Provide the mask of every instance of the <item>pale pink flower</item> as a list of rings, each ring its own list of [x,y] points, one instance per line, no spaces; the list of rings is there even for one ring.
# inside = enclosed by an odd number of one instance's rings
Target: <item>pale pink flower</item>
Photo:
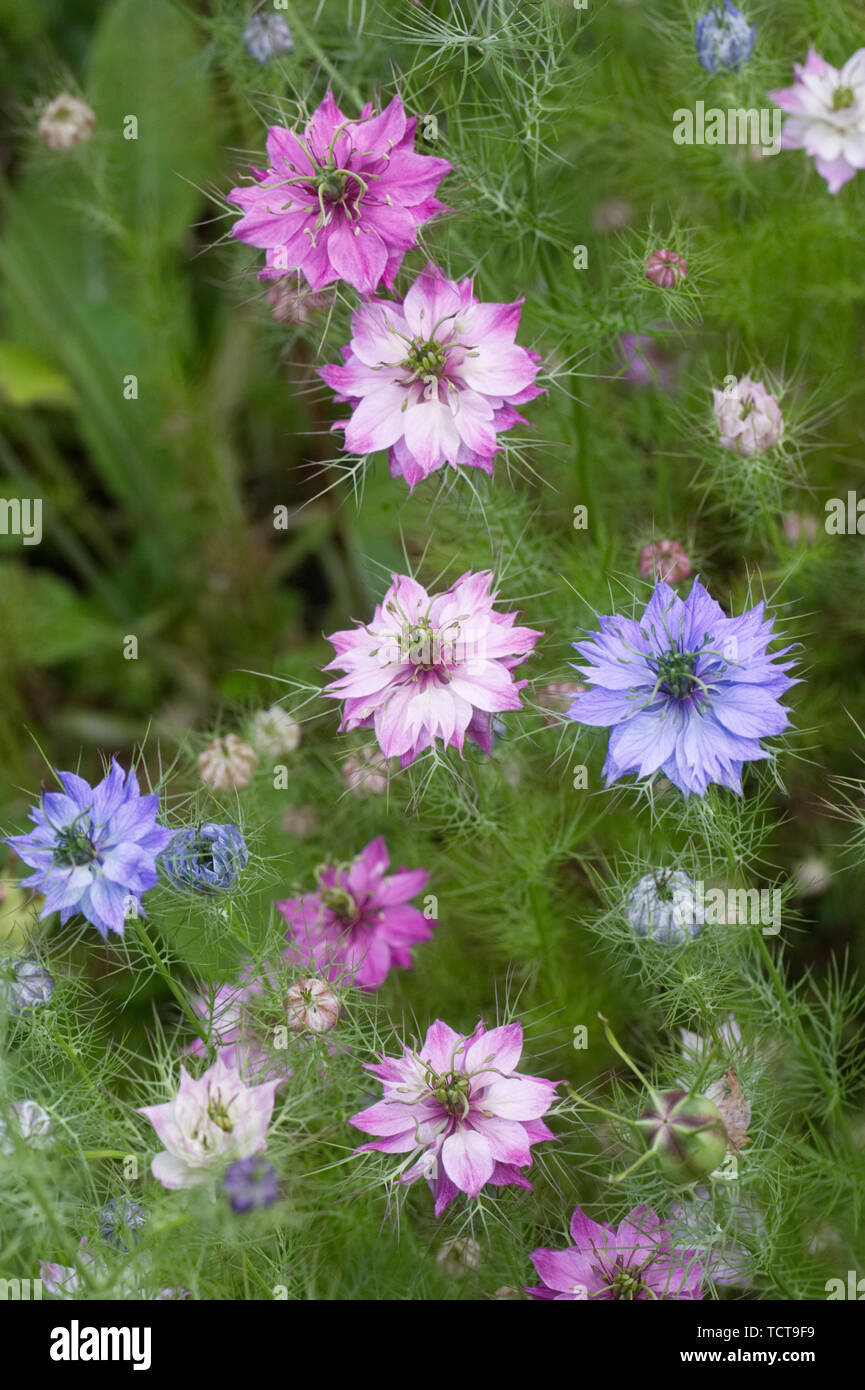
[[[264,758],[275,758],[295,752],[300,745],[302,738],[301,728],[297,721],[284,709],[277,704],[265,710],[258,711],[252,721],[250,729],[250,742]]]
[[[411,947],[430,938],[437,921],[411,905],[411,900],[423,891],[429,879],[428,870],[402,868],[388,875],[389,855],[383,837],[376,838],[348,865],[323,866],[318,872],[317,890],[275,904],[288,924],[285,960],[294,965],[311,965],[332,981],[348,976],[353,983],[368,990],[379,989],[392,967],[411,967]]]
[[[385,110],[375,115],[370,102],[355,121],[345,116],[329,92],[302,132],[271,125],[267,139],[267,170],[252,169],[255,184],[235,188],[227,196],[245,213],[231,230],[236,237],[267,252],[267,277],[300,270],[314,292],[342,278],[364,295],[372,293],[381,282],[391,288],[406,251],[416,244],[418,228],[444,207],[432,194],[452,166],[444,159],[414,153],[416,118],[407,118],[401,97],[395,96]]]
[[[243,789],[250,784],[257,762],[257,755],[251,746],[234,734],[229,734],[224,737],[215,739],[199,756],[197,762],[201,780],[214,790]]]
[[[214,1167],[259,1153],[266,1149],[266,1133],[272,1115],[278,1079],[251,1086],[245,1083],[233,1060],[230,1066],[221,1051],[215,1063],[196,1080],[181,1065],[179,1091],[170,1102],[138,1108],[150,1121],[165,1149],[152,1159],[151,1170],[154,1177],[167,1189],[187,1188],[209,1180]]]
[[[521,1171],[532,1165],[531,1145],[555,1137],[541,1119],[553,1103],[557,1082],[516,1072],[523,1045],[522,1027],[518,1022],[488,1030],[480,1021],[471,1035],[461,1035],[439,1020],[433,1023],[418,1051],[405,1046],[403,1055],[365,1067],[383,1083],[383,1099],[350,1118],[356,1128],[379,1137],[359,1148],[406,1155],[398,1181],[404,1185],[425,1177],[435,1197],[434,1212],[437,1219],[460,1190],[475,1199],[486,1185],[532,1187]]]
[[[377,748],[366,747],[347,757],[343,765],[343,774],[348,792],[356,796],[383,795],[388,789],[388,761]]]
[[[783,436],[784,424],[779,405],[763,384],[745,375],[723,390],[713,389],[714,413],[723,447],[747,457],[765,452],[776,444]]]
[[[87,1286],[106,1292],[106,1286],[113,1285],[110,1291],[123,1301],[139,1300],[152,1301],[185,1300],[192,1297],[187,1289],[169,1287],[152,1292],[140,1281],[148,1277],[149,1267],[144,1257],[113,1275],[105,1258],[92,1252],[85,1237],[80,1238],[77,1264],[69,1266],[43,1260],[39,1261],[40,1277],[44,1290],[53,1297],[68,1300],[75,1300],[85,1293]]]
[[[495,612],[492,573],[466,571],[446,592],[432,597],[414,578],[396,575],[370,623],[330,635],[337,654],[326,670],[341,669],[347,674],[325,686],[324,693],[344,702],[341,730],[373,727],[384,757],[398,756],[404,768],[438,739],[462,752],[466,737],[491,753],[493,715],[520,708],[520,691],[527,682],[514,680],[511,671],[529,655],[541,633],[530,628],[514,626],[516,614]]]
[[[46,105],[41,114],[38,125],[39,135],[45,145],[54,150],[67,150],[90,139],[95,125],[95,115],[91,108],[81,99],[66,93],[61,93]]]
[[[681,583],[691,575],[692,569],[689,557],[684,548],[677,542],[666,539],[662,539],[648,544],[641,550],[639,560],[639,571],[642,576],[655,582],[662,581],[670,585]]]
[[[345,450],[361,456],[388,448],[391,476],[402,476],[410,487],[444,465],[477,467],[492,475],[501,432],[524,420],[515,408],[541,393],[535,385],[539,355],[515,344],[522,299],[510,304],[486,303],[475,299],[471,280],[449,281],[442,270],[430,263],[415,281],[401,304],[382,300],[367,300],[352,316],[352,341],[343,349],[344,365],[321,368],[322,379],[354,410],[350,418],[335,425],[345,431]]]
[[[792,87],[769,92],[771,98],[787,115],[781,139],[782,148],[801,148],[814,158],[816,168],[833,195],[860,170],[865,168],[865,48],[860,48],[839,71],[830,65],[811,47],[804,65],[794,64],[795,81]]]

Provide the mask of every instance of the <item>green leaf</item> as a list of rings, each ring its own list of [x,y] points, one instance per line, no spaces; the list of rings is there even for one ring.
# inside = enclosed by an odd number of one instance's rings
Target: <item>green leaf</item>
[[[18,343],[0,342],[0,396],[14,406],[25,407],[33,405],[44,405],[63,408],[74,405],[76,400],[75,392],[66,377],[28,347]]]
[[[203,197],[194,186],[212,178],[219,161],[219,120],[197,31],[179,10],[163,0],[119,0],[106,11],[91,48],[89,95],[96,112],[107,155],[106,187],[114,212],[143,249],[154,249],[180,240],[196,217]]]
[[[49,667],[67,659],[101,651],[110,643],[116,643],[119,661],[122,634],[98,616],[89,603],[81,597],[59,576],[10,561],[0,565],[0,632],[2,636],[2,659],[8,676],[10,669],[31,666]]]

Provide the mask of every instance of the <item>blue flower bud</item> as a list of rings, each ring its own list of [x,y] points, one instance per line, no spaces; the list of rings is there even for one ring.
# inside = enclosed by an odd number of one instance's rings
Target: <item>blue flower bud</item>
[[[169,881],[178,887],[187,888],[203,894],[212,894],[232,888],[249,858],[248,850],[239,828],[232,824],[204,823],[177,833],[161,857],[161,865]]]
[[[244,33],[244,44],[250,56],[261,64],[265,64],[273,58],[292,51],[294,46],[291,31],[285,19],[279,15],[258,14],[252,17]]]
[[[708,73],[714,74],[721,68],[737,71],[743,62],[747,62],[751,56],[756,36],[756,28],[750,25],[731,0],[725,0],[724,6],[715,6],[705,15],[698,19],[696,29],[696,48],[700,63]]]

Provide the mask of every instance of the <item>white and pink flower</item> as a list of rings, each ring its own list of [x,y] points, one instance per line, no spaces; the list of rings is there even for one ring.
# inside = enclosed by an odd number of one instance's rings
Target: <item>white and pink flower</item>
[[[406,1155],[398,1181],[409,1185],[421,1177],[427,1180],[435,1199],[434,1212],[437,1219],[460,1191],[476,1199],[485,1186],[518,1186],[532,1190],[522,1170],[532,1165],[531,1145],[555,1138],[541,1118],[553,1104],[557,1082],[516,1072],[523,1045],[523,1032],[519,1022],[487,1030],[481,1021],[469,1036],[457,1033],[444,1022],[434,1021],[418,1051],[405,1047],[403,1055],[365,1067],[383,1083],[384,1099],[353,1116],[350,1122],[362,1132],[379,1136],[359,1149]]]
[[[151,1170],[154,1177],[167,1189],[187,1188],[208,1181],[214,1169],[234,1160],[251,1156],[266,1150],[266,1133],[272,1115],[278,1079],[251,1086],[246,1084],[233,1059],[230,1065],[221,1051],[215,1063],[196,1080],[181,1066],[181,1079],[176,1096],[170,1102],[138,1108],[150,1121],[165,1149],[152,1159]]]
[[[410,487],[444,465],[477,467],[492,475],[501,433],[524,419],[515,408],[534,398],[542,390],[535,385],[539,355],[515,344],[523,300],[508,304],[481,302],[475,298],[471,280],[449,281],[442,270],[430,262],[414,282],[401,304],[377,299],[364,302],[352,317],[352,341],[343,349],[344,365],[321,368],[323,380],[352,407],[352,417],[335,425],[345,431],[345,450],[360,456],[388,449],[392,476],[402,476]]]
[[[714,414],[722,446],[726,449],[747,457],[764,453],[778,443],[783,436],[784,422],[777,400],[767,390],[764,384],[745,375],[727,386],[724,390],[713,388]]]
[[[791,87],[770,92],[771,99],[788,115],[781,138],[781,147],[791,149],[801,148],[814,158],[817,170],[833,195],[860,170],[865,168],[865,48],[861,48],[839,69],[832,67],[812,47],[804,64],[794,64],[795,81]]]
[[[414,578],[396,575],[370,623],[329,636],[337,654],[325,670],[340,669],[346,673],[325,687],[324,694],[344,702],[341,730],[373,728],[384,757],[399,757],[403,768],[438,740],[462,751],[466,737],[489,753],[492,749],[492,721],[495,714],[521,707],[520,691],[527,682],[513,680],[512,670],[528,657],[541,633],[530,628],[515,626],[516,612],[500,613],[493,609],[492,572],[465,572],[446,592],[432,597]]]

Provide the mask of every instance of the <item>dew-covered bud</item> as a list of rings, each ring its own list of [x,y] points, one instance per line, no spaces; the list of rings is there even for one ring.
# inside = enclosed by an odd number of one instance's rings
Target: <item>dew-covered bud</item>
[[[691,576],[692,568],[689,556],[683,547],[677,542],[665,538],[648,544],[641,550],[639,560],[639,571],[642,576],[655,582],[662,581],[674,586]]]
[[[289,989],[285,1004],[288,1027],[297,1032],[309,1032],[319,1034],[330,1031],[337,1023],[341,1010],[340,1000],[327,983],[315,977],[308,977],[298,982]]]
[[[706,1177],[718,1168],[723,1161],[727,1150],[728,1136],[722,1116],[717,1106],[705,1095],[694,1095],[679,1089],[659,1093],[653,1102],[641,1115],[640,1124],[662,1171],[669,1180],[676,1183],[689,1183]]]
[[[43,109],[38,125],[39,135],[45,145],[54,150],[67,150],[90,139],[95,125],[95,114],[83,100],[62,92]]]
[[[243,789],[249,785],[257,762],[257,755],[251,746],[232,733],[224,737],[215,739],[198,758],[198,767],[201,780],[214,790]]]
[[[654,284],[665,289],[674,289],[686,278],[688,271],[687,261],[679,254],[666,247],[653,252],[646,262],[645,267],[646,276]]]

